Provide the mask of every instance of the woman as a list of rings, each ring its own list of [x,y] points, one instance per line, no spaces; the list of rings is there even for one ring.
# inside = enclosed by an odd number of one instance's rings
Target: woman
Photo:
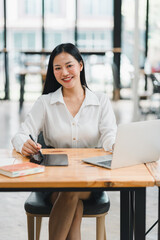
[[[37,154],[41,148],[41,144],[35,144],[29,137],[30,133],[36,140],[38,135],[42,130],[46,146],[47,145],[56,147],[54,148],[87,148],[102,147],[107,151],[112,151],[114,146],[116,130],[116,123],[114,114],[108,97],[104,94],[95,94],[88,89],[85,77],[84,63],[79,51],[72,43],[65,43],[57,46],[51,54],[48,66],[46,80],[42,96],[40,96],[33,106],[24,123],[22,123],[18,132],[12,140],[13,145],[16,150],[26,156]],[[51,194],[51,201],[53,205],[49,222],[49,240],[76,240],[81,240],[80,228],[83,211],[83,204],[82,200],[88,199],[92,193],[88,192],[55,192]]]

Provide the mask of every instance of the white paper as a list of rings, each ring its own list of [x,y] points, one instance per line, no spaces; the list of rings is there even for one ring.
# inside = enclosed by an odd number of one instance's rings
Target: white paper
[[[16,162],[16,158],[11,158],[13,157],[8,158],[4,157],[6,158],[1,158],[0,161],[0,166],[5,166],[17,163],[19,162]]]

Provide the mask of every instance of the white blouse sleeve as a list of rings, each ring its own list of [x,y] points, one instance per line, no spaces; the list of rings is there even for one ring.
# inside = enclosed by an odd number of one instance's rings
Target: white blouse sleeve
[[[44,121],[45,110],[44,107],[42,100],[42,97],[39,97],[37,101],[34,104],[31,110],[27,115],[26,119],[25,120],[21,125],[18,132],[17,133],[13,138],[12,141],[13,147],[17,150],[15,151],[21,152],[22,147],[25,142],[29,139],[29,134],[31,134],[35,140],[42,129]]]
[[[100,101],[101,105],[101,111],[99,128],[101,136],[100,139],[102,145],[105,151],[112,151],[112,147],[115,142],[116,133],[117,129],[116,120],[112,107],[111,103],[109,99],[106,95],[103,95]]]

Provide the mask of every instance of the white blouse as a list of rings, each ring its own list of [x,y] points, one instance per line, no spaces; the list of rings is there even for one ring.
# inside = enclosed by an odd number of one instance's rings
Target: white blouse
[[[37,137],[42,130],[43,134],[44,140],[47,146],[51,146],[57,148],[86,148],[103,147],[107,151],[112,151],[112,146],[115,142],[116,131],[117,129],[115,116],[109,99],[104,93],[94,93],[85,87],[85,98],[78,112],[74,118],[69,111],[64,101],[62,93],[62,88],[59,88],[56,92],[45,95],[40,96],[37,100],[28,114],[25,121],[22,123],[18,132],[12,139],[12,143],[17,152],[21,152],[22,146],[29,138],[30,133],[36,141]]]

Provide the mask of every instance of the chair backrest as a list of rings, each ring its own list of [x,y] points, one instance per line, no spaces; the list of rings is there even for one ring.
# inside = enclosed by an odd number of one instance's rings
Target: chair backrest
[[[40,132],[39,136],[38,134],[38,138],[37,142],[41,144],[42,146],[42,148],[47,148],[47,144],[46,146],[43,135],[43,132]]]

